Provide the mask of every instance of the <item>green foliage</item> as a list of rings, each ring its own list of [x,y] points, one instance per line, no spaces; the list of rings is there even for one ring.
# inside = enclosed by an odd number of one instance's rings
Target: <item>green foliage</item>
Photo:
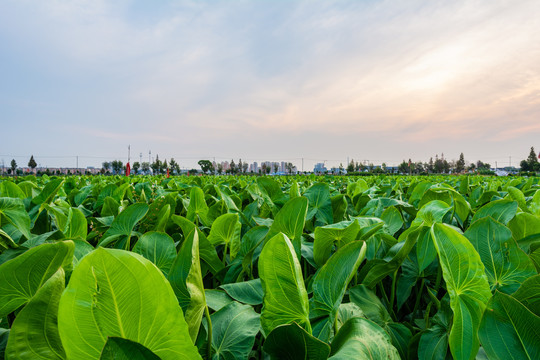
[[[540,357],[540,274],[540,178],[500,178],[469,175],[420,177],[387,175],[343,176],[208,176],[163,178],[163,163],[156,157],[154,176],[97,176],[0,178],[0,359],[154,359],[244,359],[248,358],[297,359],[401,358],[406,359],[495,359]],[[411,163],[411,171],[449,171],[442,156],[427,164]],[[236,175],[245,171],[245,161],[233,165]],[[347,164],[358,171],[359,163]]]

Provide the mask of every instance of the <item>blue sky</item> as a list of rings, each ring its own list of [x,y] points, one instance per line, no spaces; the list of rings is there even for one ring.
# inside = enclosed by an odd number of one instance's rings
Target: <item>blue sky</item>
[[[540,150],[540,4],[537,0],[509,1],[186,1],[5,1],[0,2],[0,121],[1,129],[0,156],[7,164],[13,157],[24,166],[32,153],[40,164],[50,166],[74,166],[77,154],[80,166],[99,165],[103,160],[126,159],[129,143],[135,158],[148,159],[148,151],[168,159],[173,156],[183,167],[193,167],[199,158],[258,160],[289,160],[298,165],[304,157],[306,169],[323,160],[334,166],[350,158],[394,165],[408,158],[425,161],[437,153],[456,160],[463,151],[466,159],[508,164],[510,155],[514,164],[526,157],[531,145]]]

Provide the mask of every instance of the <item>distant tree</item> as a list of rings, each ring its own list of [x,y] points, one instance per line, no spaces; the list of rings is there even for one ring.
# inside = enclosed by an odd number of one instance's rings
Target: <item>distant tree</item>
[[[279,166],[279,164],[277,163],[273,163],[274,174],[275,173],[277,173]]]
[[[432,157],[430,157],[430,159],[426,166],[426,169],[428,173],[433,173],[434,171],[434,162]]]
[[[16,161],[14,160],[16,159],[12,159],[11,162],[11,174],[15,174],[15,170],[17,169],[17,165],[18,166]]]
[[[240,173],[244,172],[243,171],[243,163],[241,159],[240,158],[237,166],[239,174]]]
[[[35,160],[34,159],[33,155],[31,155],[31,157],[28,163],[28,167],[30,167],[33,171],[37,166],[37,164]]]
[[[403,160],[398,167],[398,172],[404,174],[409,172],[409,164],[404,160]]]
[[[243,173],[247,173],[249,165],[247,162],[244,162],[242,166],[242,169]]]
[[[161,173],[162,165],[160,160],[159,159],[159,155],[156,155],[156,159],[155,160],[152,164],[151,167],[152,169],[154,174],[159,174]]]
[[[230,173],[234,175],[235,173],[236,175],[237,170],[236,165],[233,159],[231,159],[230,168]]]
[[[119,174],[122,170],[124,166],[123,167],[123,162],[119,160],[115,160],[111,162],[111,166],[113,171],[115,174]]]
[[[150,169],[150,163],[148,162],[143,162],[141,165],[141,169],[144,173],[148,173]]]
[[[483,163],[482,161],[478,160],[476,164],[476,168],[479,170],[489,170],[491,167],[492,166],[488,163]]]
[[[381,165],[381,170],[384,172],[388,171],[387,170],[387,165],[384,161]]]
[[[220,176],[223,172],[223,166],[220,162],[217,166],[217,171],[219,175],[220,173]]]
[[[133,165],[133,170],[135,174],[138,174],[138,171],[141,166],[142,165],[138,162],[134,162]]]
[[[180,172],[180,167],[178,163],[173,159],[175,158],[171,158],[169,165],[171,170],[173,174],[179,174]]]
[[[355,164],[353,159],[351,159],[351,160],[347,166],[347,172],[350,173],[355,171]]]
[[[165,159],[162,165],[162,173],[166,173],[167,169],[168,167],[169,169],[169,166],[166,159]]]
[[[465,154],[461,153],[458,161],[456,162],[455,167],[456,172],[459,173],[463,172],[465,169],[465,162],[464,155]]]
[[[111,163],[109,162],[103,162],[102,165],[102,169],[103,169],[105,173],[109,172],[109,171],[111,167]]]
[[[475,171],[476,167],[475,163],[471,163],[468,168],[469,171]]]
[[[262,173],[265,174],[267,173],[267,164],[265,163],[264,162],[261,166]]]
[[[198,163],[199,167],[200,166],[203,173],[211,173],[214,171],[214,167],[211,161],[207,160],[199,160]]]
[[[533,147],[532,146],[529,155],[527,159],[520,162],[520,166],[522,171],[539,171],[540,169],[540,164],[538,161],[538,159]]]

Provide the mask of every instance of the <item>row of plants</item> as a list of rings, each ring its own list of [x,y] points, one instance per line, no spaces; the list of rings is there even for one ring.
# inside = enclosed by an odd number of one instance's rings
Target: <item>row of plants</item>
[[[352,359],[540,359],[540,186],[538,178],[372,176],[368,177],[337,176],[237,177],[83,176],[63,178],[46,176],[0,179],[0,359]]]

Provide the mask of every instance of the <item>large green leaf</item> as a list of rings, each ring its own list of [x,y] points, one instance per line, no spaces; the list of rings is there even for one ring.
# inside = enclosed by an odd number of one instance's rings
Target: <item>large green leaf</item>
[[[240,249],[240,241],[241,225],[238,214],[225,214],[218,217],[213,223],[208,239],[214,246],[224,244],[226,249],[230,248],[230,256],[231,260],[235,258]],[[224,258],[227,254],[223,254]]]
[[[524,239],[529,237],[536,236],[540,235],[540,217],[531,214],[525,213],[518,213],[512,220],[508,222],[508,228],[512,231],[512,235],[517,242],[521,244]]]
[[[419,343],[418,350],[418,360],[446,359],[448,350],[448,339],[450,330],[451,318],[452,314],[447,300],[446,303],[441,302],[443,305],[436,315],[431,319],[432,325],[429,329],[422,333]]]
[[[248,281],[235,283],[225,284],[220,286],[229,296],[238,301],[246,304],[253,305],[257,305],[262,304],[263,298],[263,291],[261,281],[260,279],[256,279]]]
[[[199,221],[206,225],[207,221],[207,217],[209,209],[205,201],[204,197],[204,193],[201,188],[195,186],[191,188],[189,205],[187,209],[187,213],[186,218],[191,221],[199,223]]]
[[[268,334],[277,326],[296,322],[311,334],[311,326],[309,320],[309,309],[308,298],[303,279],[300,265],[291,242],[284,234],[278,234],[267,242],[260,255],[258,267],[264,293],[263,304],[261,315],[261,322],[263,333]]]
[[[109,337],[101,353],[100,360],[160,360],[160,358],[148,349],[140,344],[130,340],[117,337]]]
[[[66,359],[58,331],[58,324],[57,320],[58,310],[61,295],[64,289],[64,271],[61,267],[55,274],[50,277],[29,302],[18,314],[11,328],[6,351],[6,359],[30,360],[39,359]]]
[[[247,305],[243,305],[236,302],[233,302],[211,315],[211,319],[213,328],[212,345],[215,352],[212,358],[215,360],[224,360],[245,359],[248,357],[260,328],[260,315],[255,312],[251,306]]]
[[[61,298],[58,317],[60,336],[68,358],[75,359],[99,358],[108,337],[121,337],[141,344],[153,352],[162,359],[196,359],[200,357],[189,336],[188,327],[173,291],[166,279],[156,266],[138,254],[114,249],[99,248],[90,254],[84,257],[72,273],[69,283]]]
[[[501,223],[506,225],[516,214],[518,207],[517,202],[509,200],[498,200],[490,202],[479,209],[473,217],[471,224],[484,217],[491,216],[495,220]]]
[[[72,241],[67,241],[48,244],[44,244],[33,248],[15,258],[0,265],[0,318],[10,313],[29,301],[35,295],[38,290],[59,268],[67,263],[71,263],[74,250],[74,245]]]
[[[355,240],[357,235],[360,230],[360,226],[357,220],[352,221],[345,221],[330,225],[315,228],[313,249],[315,262],[321,267],[328,259],[331,255],[333,246],[339,248]]]
[[[309,206],[307,214],[307,219],[309,220],[315,218],[315,225],[321,226],[333,223],[333,212],[329,187],[327,183],[316,183],[309,188],[303,195],[309,200]]]
[[[58,193],[64,182],[64,180],[60,179],[57,179],[49,181],[42,190],[39,195],[38,195],[32,199],[32,203],[38,205],[46,205],[51,203],[54,199],[57,193]]]
[[[488,304],[479,330],[479,337],[486,352],[490,359],[540,359],[540,317],[532,312],[514,297],[496,291],[493,297]]]
[[[12,198],[2,197],[0,200],[0,226],[3,226],[2,218],[4,218],[10,223],[14,225],[27,239],[31,239],[30,230],[30,226],[31,222],[28,213],[26,212],[24,204],[22,200],[18,198]]]
[[[99,246],[104,247],[114,242],[126,241],[126,248],[129,247],[129,242],[135,226],[146,214],[149,208],[147,204],[137,203],[128,207],[115,218],[109,229],[108,229],[99,243]]]
[[[363,359],[370,359],[374,360],[379,359],[399,360],[400,358],[398,351],[391,343],[390,337],[381,327],[367,319],[359,318],[352,318],[343,325],[332,341],[330,359],[336,360]]]
[[[474,359],[479,347],[479,343],[477,334],[483,312],[491,294],[488,281],[479,255],[467,238],[448,225],[442,224],[434,224],[431,231],[433,240],[438,253],[443,275],[450,298],[450,305],[454,314],[454,318],[449,337],[450,350],[455,359]]]
[[[522,285],[513,295],[517,300],[527,307],[527,308],[538,316],[540,316],[540,275],[535,275],[524,281]]]
[[[309,334],[307,331],[295,323],[282,325],[277,327],[269,334],[264,343],[264,351],[271,355],[272,360],[295,360],[299,359],[310,360],[326,360],[330,353],[330,346],[326,343]]]
[[[168,279],[175,293],[179,303],[183,311],[187,322],[189,326],[189,332],[193,341],[195,341],[198,333],[206,303],[199,258],[199,238],[197,232],[193,232],[189,237],[185,239],[172,266],[168,275]]]
[[[212,273],[215,274],[219,272],[224,267],[221,261],[218,256],[215,248],[206,237],[203,232],[198,229],[196,225],[187,219],[181,216],[176,215],[172,215],[171,218],[173,222],[177,224],[181,228],[185,238],[189,238],[193,232],[197,232],[199,239],[199,250],[200,258],[209,266]]]
[[[510,230],[505,226],[489,217],[486,217],[477,221],[469,227],[465,234],[478,252],[485,267],[486,274],[492,290],[497,289],[506,293],[512,293],[517,290],[523,281],[536,274],[534,265],[529,258],[517,245]]]
[[[167,276],[168,273],[177,255],[174,241],[168,234],[160,232],[147,232],[138,240],[133,249],[134,252],[139,254],[151,261]]]
[[[294,246],[297,256],[299,256],[301,247],[301,237],[302,235],[308,207],[308,200],[304,197],[297,197],[288,201],[276,215],[271,227],[267,235],[267,239],[270,239],[279,233],[283,233],[290,238]]]
[[[310,304],[310,318],[317,321],[317,325],[313,325],[313,332],[315,336],[324,341],[330,337],[331,332],[330,330],[333,324],[346,289],[351,280],[365,256],[366,248],[365,242],[358,241],[347,244],[334,254],[322,268],[317,273],[314,278],[312,286],[313,292],[312,302]]]

